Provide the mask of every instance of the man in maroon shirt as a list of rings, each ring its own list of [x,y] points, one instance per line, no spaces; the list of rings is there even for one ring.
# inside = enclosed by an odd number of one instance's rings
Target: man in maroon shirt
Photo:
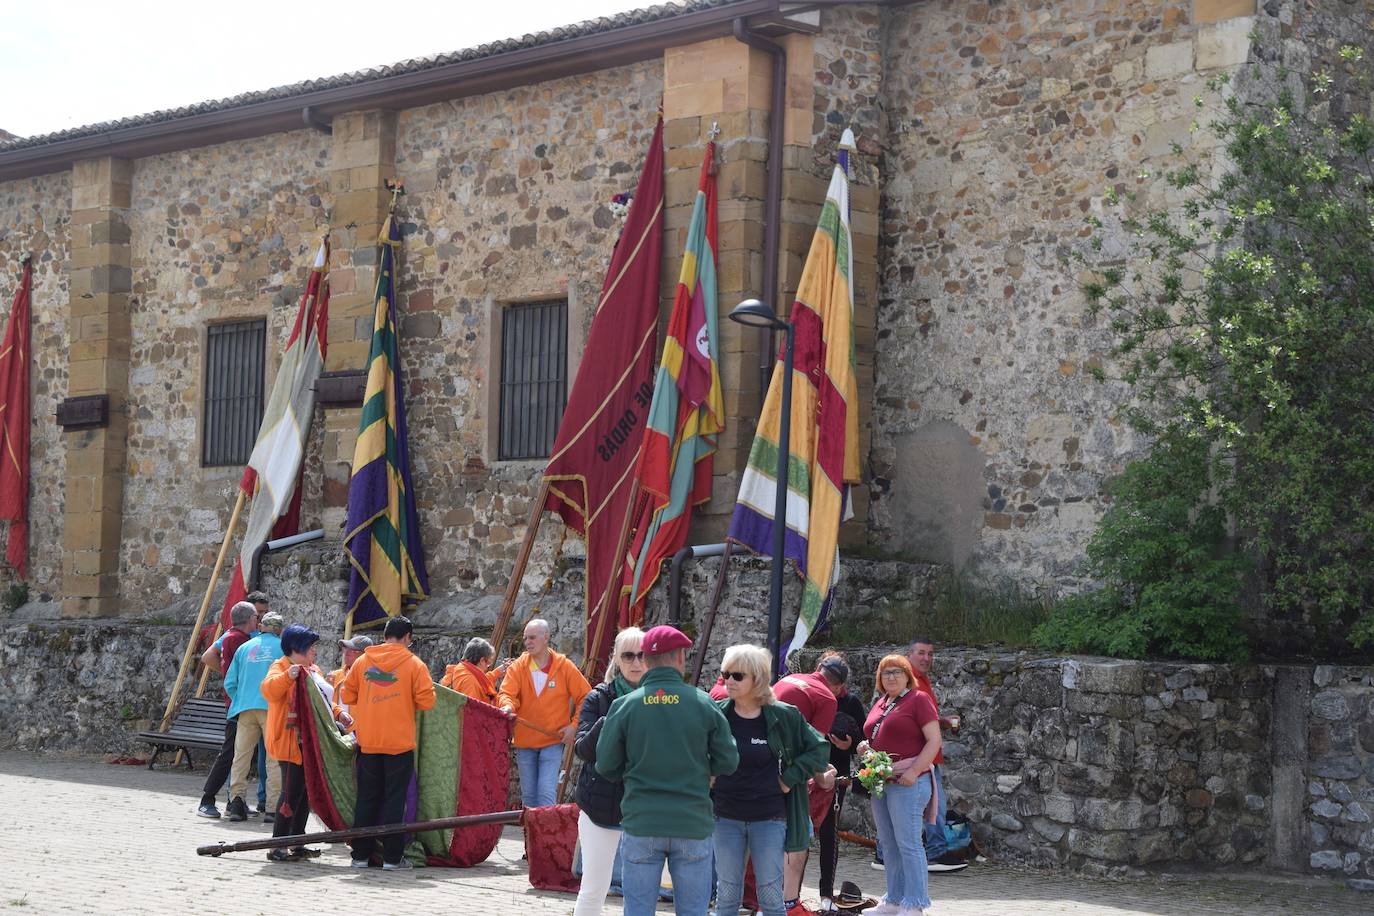
[[[206,667],[222,675],[229,667],[238,648],[250,639],[257,628],[259,614],[266,612],[268,605],[266,596],[260,592],[254,592],[248,597],[256,599],[256,603],[248,601],[239,602],[231,608],[231,628],[202,654],[201,661]],[[226,720],[225,739],[220,752],[207,776],[197,814],[209,818],[219,818],[221,814],[215,804],[216,797],[229,775],[234,757],[234,745],[237,733],[237,719]],[[224,700],[227,711],[230,699],[225,695]]]
[[[923,823],[924,836],[929,872],[959,871],[967,867],[967,861],[961,859],[955,860],[946,858],[947,847],[945,832],[947,804],[942,782],[943,749],[935,757],[932,772],[932,781],[937,794],[937,820],[935,824]],[[954,735],[959,732],[960,716],[940,716],[938,702],[929,676],[933,664],[934,652],[933,642],[927,637],[919,635],[909,646],[907,657],[912,665],[917,681],[916,689],[928,695],[935,706],[939,723],[942,729],[949,729]]]
[[[814,672],[803,674],[789,674],[778,680],[772,687],[776,699],[794,706],[800,711],[808,724],[823,736],[829,735],[833,727],[837,706],[837,696],[844,690],[845,678],[840,675],[840,667],[818,665]],[[785,853],[784,872],[784,901],[789,916],[812,916],[799,901],[809,851]]]

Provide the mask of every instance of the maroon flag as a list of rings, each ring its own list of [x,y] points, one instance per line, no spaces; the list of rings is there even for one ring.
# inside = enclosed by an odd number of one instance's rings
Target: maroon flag
[[[587,660],[606,658],[616,630],[611,620],[600,628],[601,638],[596,640],[599,614],[615,614],[615,605],[606,605],[602,599],[621,565],[615,551],[633,487],[634,470],[652,399],[661,266],[663,193],[663,124],[659,118],[623,230],[613,254],[578,373],[573,384],[544,477],[550,488],[545,508],[559,513],[567,525],[585,538],[587,559],[585,595]]]
[[[26,258],[23,264],[20,284],[13,303],[0,353],[0,439],[4,440],[0,452],[0,519],[10,521],[6,560],[22,579],[27,571],[30,416],[29,387],[30,345],[30,307],[32,272],[30,260]]]

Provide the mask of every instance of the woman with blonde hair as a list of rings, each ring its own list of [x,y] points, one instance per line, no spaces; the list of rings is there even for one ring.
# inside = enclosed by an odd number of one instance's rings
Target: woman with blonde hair
[[[596,772],[596,747],[606,715],[614,701],[635,689],[646,670],[642,648],[644,633],[637,627],[628,627],[617,634],[604,681],[593,688],[582,702],[578,722],[575,752],[583,762],[574,797],[579,807],[578,833],[582,854],[582,876],[573,916],[594,916],[601,913],[611,884],[622,833],[620,804],[624,789],[622,783],[607,780]]]
[[[880,697],[871,709],[863,726],[866,739],[857,750],[862,755],[871,750],[884,751],[892,757],[894,773],[881,794],[870,797],[879,840],[887,853],[884,860],[887,892],[879,906],[867,910],[868,916],[922,916],[924,908],[931,906],[922,828],[932,796],[931,767],[942,743],[937,712],[929,696],[916,688],[917,680],[908,658],[895,654],[883,657],[874,673]]]
[[[828,768],[829,742],[811,727],[795,707],[775,699],[769,680],[771,659],[767,650],[751,644],[728,647],[721,666],[727,698],[717,701],[730,726],[739,752],[739,764],[734,773],[717,777],[712,790],[716,827],[714,836],[717,876],[717,913],[737,914],[743,897],[746,861],[752,861],[757,887],[758,903],[765,916],[785,916],[783,889],[784,852],[805,849],[809,843],[808,779],[816,775],[819,784],[833,783],[834,772]]]

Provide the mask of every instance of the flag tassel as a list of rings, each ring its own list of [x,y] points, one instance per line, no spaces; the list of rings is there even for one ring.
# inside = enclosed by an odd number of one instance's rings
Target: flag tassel
[[[160,728],[165,731],[169,726],[175,710],[181,686],[188,672],[201,629],[204,625],[209,606],[226,558],[231,540],[247,497],[243,490],[239,488],[237,497],[195,622],[174,681]],[[202,678],[201,689],[203,690],[204,678]]]

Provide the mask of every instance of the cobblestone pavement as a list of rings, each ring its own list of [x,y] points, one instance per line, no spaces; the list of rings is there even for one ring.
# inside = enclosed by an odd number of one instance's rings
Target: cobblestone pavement
[[[469,870],[430,868],[401,873],[351,870],[344,846],[329,847],[318,861],[296,864],[268,864],[262,852],[227,854],[217,859],[195,855],[196,845],[264,837],[270,832],[255,818],[238,825],[193,816],[204,773],[160,771],[94,762],[0,753],[0,843],[6,868],[0,874],[0,907],[4,912],[47,913],[397,913],[570,914],[573,896],[533,891],[527,883],[519,831],[510,827],[489,862]],[[1258,875],[1173,877],[1134,881],[1112,881],[1028,872],[981,863],[959,874],[931,877],[934,916],[994,916],[1018,914],[1161,914],[1319,914],[1337,916],[1374,913],[1374,895],[1357,893],[1335,883],[1277,879]],[[856,881],[871,895],[881,888],[881,874],[869,869],[867,852],[849,846],[841,863],[841,877]],[[621,914],[619,898],[608,899],[606,913]]]

